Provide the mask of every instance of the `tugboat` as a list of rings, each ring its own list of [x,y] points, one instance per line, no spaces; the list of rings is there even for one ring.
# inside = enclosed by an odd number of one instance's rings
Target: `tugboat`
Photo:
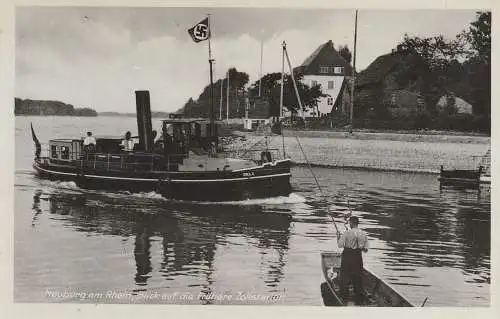
[[[41,146],[31,125],[32,135],[36,148],[33,167],[41,178],[55,180],[74,181],[79,187],[93,189],[124,190],[134,192],[156,192],[167,198],[194,201],[232,201],[281,196],[286,196],[291,193],[290,176],[290,158],[278,159],[279,151],[274,149],[245,150],[246,158],[238,158],[218,148],[218,130],[220,123],[213,121],[177,118],[170,118],[162,121],[162,135],[155,144],[152,130],[149,91],[136,91],[136,100],[138,131],[138,141],[130,152],[120,149],[121,138],[97,137],[94,151],[85,150],[82,138],[72,139],[53,139],[49,141],[47,153],[42,156]]]

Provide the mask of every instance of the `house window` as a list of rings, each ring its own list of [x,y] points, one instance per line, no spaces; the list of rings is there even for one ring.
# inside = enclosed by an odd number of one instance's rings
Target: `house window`
[[[334,69],[334,73],[337,74],[343,74],[344,70],[344,68],[342,67],[335,67]]]
[[[325,74],[329,73],[330,69],[328,66],[320,66],[320,70],[319,72],[323,74]]]
[[[329,105],[333,105],[333,98],[331,97],[330,96],[327,100],[327,104]]]
[[[312,80],[311,83],[312,88],[313,87],[317,85],[319,83],[315,80]]]
[[[334,89],[334,81],[328,81],[328,89]]]
[[[57,146],[55,145],[51,145],[51,158],[55,158],[59,157],[57,155]]]

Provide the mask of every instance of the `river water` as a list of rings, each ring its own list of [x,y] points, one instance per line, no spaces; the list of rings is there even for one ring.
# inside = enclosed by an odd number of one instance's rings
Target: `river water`
[[[320,264],[320,251],[336,250],[335,230],[310,171],[304,167],[295,167],[292,171],[293,192],[289,197],[215,204],[168,201],[153,193],[138,194],[101,192],[81,189],[71,182],[54,182],[39,180],[32,171],[33,145],[28,127],[31,120],[42,144],[49,139],[80,136],[89,129],[98,135],[120,135],[135,128],[135,118],[16,117],[14,269],[14,297],[16,302],[152,303],[199,304],[322,305],[320,285],[323,280]],[[412,302],[418,305],[428,296],[427,306],[490,306],[490,263],[491,211],[489,187],[478,190],[439,188],[436,175],[431,174],[316,168],[314,172],[328,199],[332,214],[339,217],[350,210],[361,219],[361,228],[369,235],[371,249],[364,256],[366,266],[392,285]],[[159,130],[159,121],[153,121],[155,128]]]

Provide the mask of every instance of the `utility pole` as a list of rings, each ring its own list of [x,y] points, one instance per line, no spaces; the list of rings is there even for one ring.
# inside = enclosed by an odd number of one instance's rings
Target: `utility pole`
[[[261,43],[260,60],[260,64],[259,81],[259,97],[261,97],[261,90],[262,84],[261,86],[262,77],[262,73],[263,55],[263,40],[261,36]]]
[[[223,100],[223,87],[224,79],[222,79],[221,82],[220,98],[219,115],[219,120],[222,120],[222,116]]]
[[[355,14],[355,18],[354,39],[354,44],[353,59],[352,80],[351,97],[350,118],[350,126],[349,133],[352,133],[353,129],[353,122],[354,102],[355,78],[356,68],[356,54],[357,34],[357,23],[358,11],[356,8]]]

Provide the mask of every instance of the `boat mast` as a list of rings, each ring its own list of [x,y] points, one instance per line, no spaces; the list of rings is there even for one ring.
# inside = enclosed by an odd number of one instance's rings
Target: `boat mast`
[[[284,58],[286,46],[286,42],[284,40],[282,43],[282,64],[281,77],[280,98],[280,114],[279,121],[283,121],[283,107],[284,77]],[[282,127],[281,128],[282,141],[283,153],[283,158],[286,158],[284,135]],[[281,122],[280,125],[281,127]]]
[[[352,133],[353,127],[353,121],[354,101],[355,77],[356,63],[356,54],[357,34],[357,23],[358,11],[356,8],[355,14],[355,18],[354,39],[354,44],[353,59],[352,80],[351,96],[350,117],[350,133]]]

